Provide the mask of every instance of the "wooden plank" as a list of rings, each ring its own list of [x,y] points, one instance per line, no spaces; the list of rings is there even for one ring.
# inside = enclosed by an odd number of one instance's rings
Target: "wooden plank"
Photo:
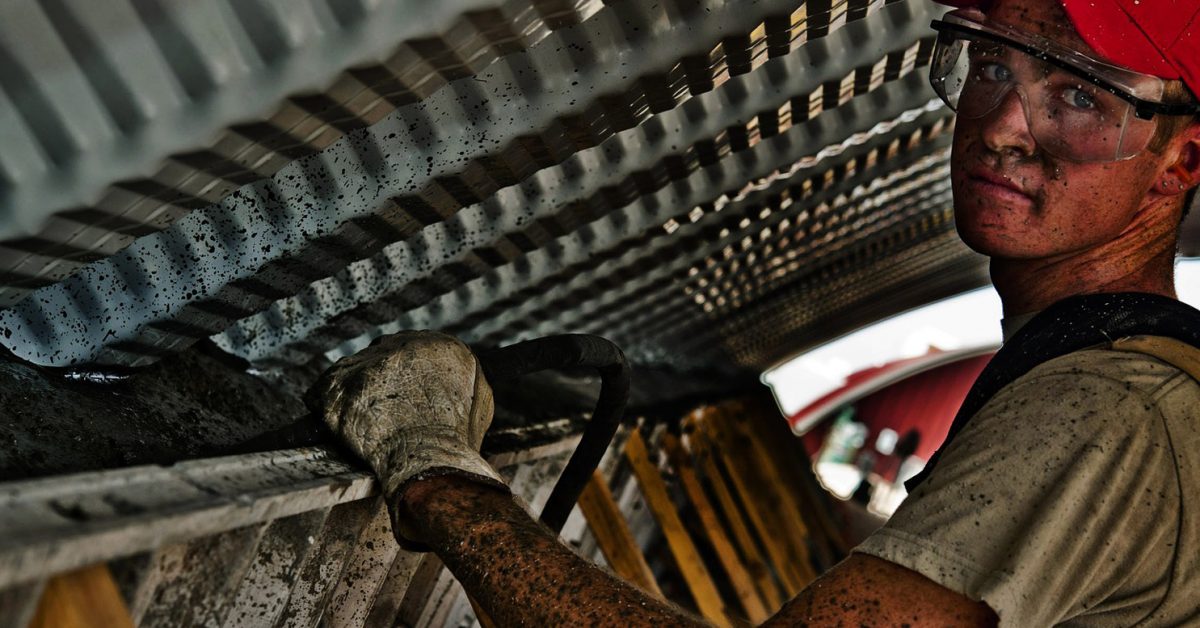
[[[716,554],[729,579],[748,618],[756,624],[768,619],[770,612],[756,589],[755,583],[725,531],[724,527],[701,485],[689,456],[676,436],[667,432],[663,437],[662,446],[691,503]]]
[[[336,506],[330,511],[321,534],[313,549],[312,556],[299,571],[286,607],[276,622],[276,626],[289,626],[306,627],[315,626],[325,609],[347,561],[370,517],[375,501],[367,499]]]
[[[624,452],[636,476],[647,503],[662,531],[678,567],[702,615],[711,622],[720,626],[728,626],[729,622],[724,612],[724,604],[700,555],[685,528],[670,498],[666,485],[656,467],[651,461],[643,439],[638,431],[634,431],[626,442]]]
[[[739,507],[724,478],[717,467],[712,453],[702,446],[698,446],[695,453],[697,464],[717,499],[718,504],[753,577],[759,591],[769,608],[775,610],[780,609],[784,601],[784,596],[759,549],[758,544],[746,522]],[[693,440],[698,444],[703,440],[698,437]]]
[[[578,504],[588,522],[594,538],[608,564],[617,575],[659,598],[664,598],[651,570],[624,517],[619,509],[604,477],[599,471],[595,471],[581,494]]]
[[[224,622],[224,618],[239,584],[254,555],[254,550],[265,528],[265,523],[249,526],[179,544],[168,546],[155,553],[154,564],[145,581],[145,605],[137,624],[144,628],[188,625],[205,626],[221,626]]]
[[[329,510],[317,510],[272,521],[259,543],[255,556],[241,582],[231,610],[226,617],[225,624],[248,628],[273,626],[287,604],[298,574],[311,555],[328,515]],[[318,562],[325,557],[315,557]]]
[[[96,626],[108,628],[133,628],[133,623],[126,605],[106,565],[102,563],[57,575],[47,581],[35,614],[29,628],[86,628]]]
[[[758,481],[741,458],[742,454],[727,441],[727,434],[723,433],[713,416],[715,412],[711,407],[701,411],[701,420],[696,424],[701,428],[699,432],[707,441],[708,449],[719,458],[733,484],[734,492],[740,499],[743,509],[762,542],[780,580],[784,584],[785,596],[790,598],[802,589],[804,580],[793,563],[796,559],[782,537],[790,532],[779,523],[771,510],[773,505],[760,494]]]
[[[413,578],[426,554],[400,549],[389,570],[388,574],[380,588],[373,606],[364,625],[368,628],[390,628],[397,624],[397,617],[402,603]]]
[[[119,559],[194,539],[309,511],[323,509],[369,497],[376,491],[374,478],[357,465],[321,448],[294,449],[187,461],[168,466],[149,465],[28,480],[0,484],[0,591],[13,584],[36,580],[82,566]],[[491,456],[488,460],[501,467],[568,453],[580,439],[577,435],[553,443]]]
[[[851,549],[832,515],[831,497],[821,488],[813,471],[813,462],[804,448],[800,439],[796,437],[771,396],[767,393],[748,400],[747,409],[752,418],[761,443],[773,452],[780,469],[798,502],[813,538],[820,562],[819,569],[828,569],[845,557]]]
[[[381,586],[400,550],[392,533],[389,513],[383,498],[377,498],[370,519],[344,569],[324,617],[332,628],[362,626],[375,602]]]
[[[717,416],[748,448],[750,459],[757,461],[756,470],[763,483],[760,487],[771,501],[777,504],[775,511],[791,533],[783,539],[790,545],[793,554],[798,559],[796,566],[805,586],[817,577],[807,544],[810,534],[799,503],[792,485],[784,479],[784,475],[779,468],[779,461],[763,443],[759,431],[747,422],[746,407],[740,403],[725,404]]]
[[[40,600],[46,582],[42,580],[36,580],[12,586],[0,591],[0,628],[27,628]]]
[[[145,466],[0,484],[0,589],[10,584],[139,553],[201,537],[363,498],[374,490],[374,478],[322,449],[309,448],[184,462],[169,467]]]
[[[419,620],[436,588],[445,568],[440,559],[433,553],[423,554],[406,590],[396,620],[396,625],[409,627],[422,625]]]

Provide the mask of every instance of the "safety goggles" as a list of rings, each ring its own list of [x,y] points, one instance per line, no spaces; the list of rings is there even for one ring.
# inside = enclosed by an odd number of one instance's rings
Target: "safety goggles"
[[[1043,151],[1063,159],[1080,162],[1116,161],[1131,158],[1147,147],[1153,137],[1157,122],[1155,116],[1196,114],[1196,104],[1163,103],[1165,80],[1114,66],[1053,41],[984,20],[978,11],[956,11],[931,24],[938,34],[930,70],[930,82],[939,95],[960,117],[982,118],[1016,92],[1022,104],[1031,136]]]

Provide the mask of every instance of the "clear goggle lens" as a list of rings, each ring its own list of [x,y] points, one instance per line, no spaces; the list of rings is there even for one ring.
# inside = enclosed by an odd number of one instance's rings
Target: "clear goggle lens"
[[[1040,149],[1060,158],[1080,162],[1098,162],[1128,159],[1146,148],[1155,132],[1156,120],[1137,118],[1133,104],[1108,90],[1083,79],[1080,74],[1003,43],[962,33],[942,31],[938,37],[931,63],[931,83],[946,103],[962,117],[979,118],[989,114],[1015,91],[1023,106],[1030,134]],[[1162,93],[1162,81],[1154,77],[1145,77],[1145,84],[1133,87],[1143,94]]]

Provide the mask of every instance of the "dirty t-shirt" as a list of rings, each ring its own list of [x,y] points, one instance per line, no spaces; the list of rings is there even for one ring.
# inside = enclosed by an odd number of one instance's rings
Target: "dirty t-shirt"
[[[855,550],[910,568],[950,589],[986,603],[998,613],[1002,626],[1200,626],[1200,386],[1184,372],[1143,354],[1087,349],[1044,363],[1000,391],[947,446],[933,474],[916,489],[887,524]]]

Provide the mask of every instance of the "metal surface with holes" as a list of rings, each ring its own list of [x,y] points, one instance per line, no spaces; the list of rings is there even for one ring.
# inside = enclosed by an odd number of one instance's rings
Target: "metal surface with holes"
[[[477,338],[474,328],[504,316],[506,333],[488,332],[488,340],[503,342],[546,325],[546,315],[565,322],[580,316],[574,311],[533,312],[521,322],[510,314],[579,273],[591,273],[599,286],[612,287],[603,265],[673,224],[684,224],[750,180],[789,170],[797,161],[838,158],[827,148],[929,100],[918,69],[927,62],[931,42],[926,25],[934,10],[922,2],[851,1],[836,3],[678,1],[652,5],[619,0],[601,6],[565,4],[575,16],[544,36],[467,69],[374,122],[237,190],[61,280],[24,296],[0,314],[0,342],[20,357],[50,366],[89,362],[138,366],[213,334],[225,349],[265,364],[298,362],[326,352],[338,356],[379,331],[409,326],[438,326]],[[632,354],[685,367],[729,357],[723,348],[687,356],[655,338],[625,334]],[[662,292],[679,293],[677,282],[659,285]],[[696,320],[712,319],[691,305]],[[761,363],[751,356],[734,367]]]

